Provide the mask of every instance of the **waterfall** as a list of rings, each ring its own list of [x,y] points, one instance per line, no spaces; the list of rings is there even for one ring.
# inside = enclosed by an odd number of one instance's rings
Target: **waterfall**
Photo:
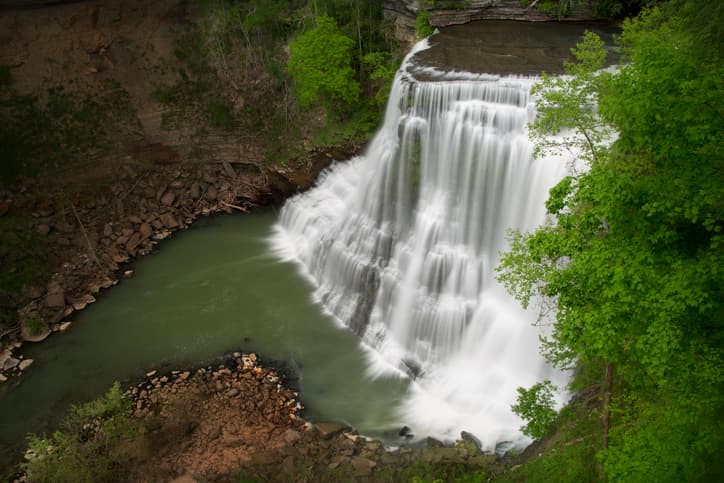
[[[545,377],[563,383],[563,376],[548,366],[540,355],[538,346],[542,328],[534,325],[538,314],[533,310],[524,311],[494,279],[499,252],[506,249],[506,229],[530,230],[544,221],[548,190],[567,173],[567,160],[560,157],[534,158],[526,127],[536,114],[530,91],[534,78],[442,74],[418,68],[429,81],[418,81],[409,55],[395,79],[383,124],[363,155],[334,165],[321,175],[314,189],[290,199],[283,208],[271,242],[281,258],[297,261],[315,287],[314,298],[337,321],[358,334],[370,351],[370,375],[380,376],[396,370],[414,378],[408,395],[399,408],[400,419],[418,434],[454,440],[462,429],[476,434],[488,450],[504,440],[518,445],[524,441],[518,430],[522,422],[510,411],[518,386],[529,386]]]

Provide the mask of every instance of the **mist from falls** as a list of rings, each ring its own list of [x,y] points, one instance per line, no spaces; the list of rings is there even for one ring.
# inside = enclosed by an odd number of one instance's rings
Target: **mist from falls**
[[[398,410],[401,423],[411,427],[415,434],[450,440],[458,437],[461,429],[474,433],[490,451],[501,441],[519,445],[525,441],[518,429],[522,423],[510,410],[519,386],[527,387],[545,378],[564,386],[566,376],[552,369],[539,354],[539,337],[546,327],[535,324],[539,314],[533,309],[526,311],[494,280],[500,251],[506,250],[506,229],[530,230],[544,222],[547,191],[567,173],[568,160],[560,157],[533,158],[533,146],[528,138],[527,124],[535,118],[534,101],[529,93],[535,78],[442,74],[435,81],[416,81],[410,57],[426,45],[422,42],[408,56],[394,82],[383,125],[363,155],[334,165],[322,175],[314,189],[290,199],[284,206],[271,242],[279,257],[296,261],[315,287],[314,298],[335,320],[357,333],[369,351],[369,377],[414,377],[410,390]]]

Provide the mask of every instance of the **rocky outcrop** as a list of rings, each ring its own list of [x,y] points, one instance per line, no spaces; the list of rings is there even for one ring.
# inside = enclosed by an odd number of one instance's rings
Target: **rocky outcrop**
[[[464,0],[457,2],[448,2],[460,4],[460,8],[427,8],[430,12],[430,24],[435,27],[462,24],[477,20],[496,20],[539,21],[552,21],[556,20],[573,21],[591,20],[593,16],[589,1],[577,2],[573,9],[563,17],[557,18],[554,14],[542,12],[536,7],[531,8],[523,5],[519,0]]]
[[[385,16],[393,23],[395,36],[400,41],[411,43],[415,41],[415,23],[419,8],[423,8],[430,13],[429,23],[434,27],[442,27],[463,24],[478,20],[509,20],[539,22],[560,20],[565,21],[581,21],[594,19],[590,1],[586,0],[575,3],[574,7],[559,19],[554,12],[543,12],[536,6],[526,6],[519,0],[449,0],[444,2],[428,2],[421,7],[419,0],[384,0],[383,5]],[[431,3],[436,3],[440,6],[428,5]]]

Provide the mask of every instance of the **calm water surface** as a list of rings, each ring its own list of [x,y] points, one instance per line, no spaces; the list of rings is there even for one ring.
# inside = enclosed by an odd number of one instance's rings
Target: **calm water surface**
[[[193,229],[163,243],[159,251],[138,261],[134,278],[123,281],[75,317],[73,326],[66,334],[53,336],[41,344],[24,346],[21,353],[36,361],[25,377],[11,381],[0,387],[0,461],[7,461],[29,431],[46,431],[51,429],[68,404],[93,398],[104,392],[113,381],[137,378],[150,369],[201,365],[231,350],[257,351],[265,359],[285,361],[297,370],[307,417],[312,420],[329,419],[344,421],[364,432],[374,435],[401,427],[395,416],[396,405],[406,391],[407,381],[394,378],[371,380],[365,376],[366,359],[355,335],[334,324],[310,299],[311,287],[298,273],[292,264],[278,262],[269,252],[266,240],[277,213],[269,210],[247,216],[221,216],[198,222]]]

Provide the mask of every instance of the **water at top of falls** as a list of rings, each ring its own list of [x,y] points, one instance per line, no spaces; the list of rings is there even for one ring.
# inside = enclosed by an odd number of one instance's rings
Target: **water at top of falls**
[[[524,309],[494,280],[500,251],[507,249],[505,234],[508,229],[530,230],[545,221],[545,203],[549,189],[567,173],[568,160],[561,157],[533,158],[526,125],[536,116],[530,89],[536,78],[454,74],[433,82],[416,81],[409,58],[425,46],[423,42],[412,51],[395,79],[383,124],[364,155],[334,165],[321,176],[315,188],[286,202],[271,242],[281,258],[296,260],[315,287],[315,300],[340,323],[357,333],[370,351],[370,375],[377,376],[403,372],[416,378],[399,409],[400,420],[421,436],[428,435],[451,440],[464,429],[477,435],[488,450],[504,440],[522,445],[521,422],[511,411],[519,385],[526,387],[546,378],[565,385],[565,376],[549,367],[539,353],[540,326],[535,325],[538,313]]]

